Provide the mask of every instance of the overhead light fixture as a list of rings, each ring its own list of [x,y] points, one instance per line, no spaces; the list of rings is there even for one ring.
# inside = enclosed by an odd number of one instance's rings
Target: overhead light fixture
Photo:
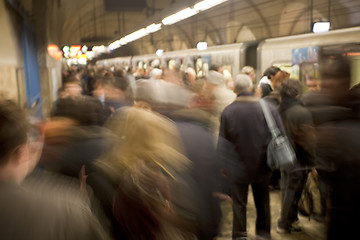
[[[197,49],[201,51],[204,50],[208,49],[207,48],[207,42],[198,42],[197,45]]]
[[[109,45],[109,47],[111,51],[116,49],[120,47],[121,46],[120,41],[121,40],[118,40],[114,42]]]
[[[156,51],[156,55],[160,57],[161,57],[164,51],[163,49],[159,49]]]
[[[161,25],[162,25],[161,23],[157,24],[154,23],[150,25],[145,28],[145,29],[147,33],[153,33],[161,29]]]
[[[124,45],[130,42],[134,41],[147,35],[148,35],[148,33],[145,28],[143,28],[141,29],[136,31],[128,35],[123,38],[120,39],[119,43],[122,45]]]
[[[314,24],[313,22],[313,27],[312,31],[315,33],[326,32],[328,32],[330,28],[330,22],[315,22]]]
[[[126,37],[124,37],[120,39],[119,42],[121,45],[126,45],[128,43],[125,38]]]
[[[197,10],[196,10],[192,8],[187,8],[185,9],[180,11],[163,19],[162,22],[165,25],[170,25],[185,19],[195,15],[196,13],[197,15]]]
[[[198,11],[203,11],[211,8],[224,2],[229,1],[227,0],[205,0],[200,2],[195,5],[194,4],[194,9]]]

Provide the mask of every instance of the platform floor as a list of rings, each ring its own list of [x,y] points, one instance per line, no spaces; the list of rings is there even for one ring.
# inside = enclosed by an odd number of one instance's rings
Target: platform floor
[[[300,214],[299,217],[300,223],[304,230],[304,233],[290,234],[278,234],[276,231],[277,221],[280,216],[281,207],[280,198],[280,190],[275,190],[270,192],[270,196],[271,218],[272,225],[271,232],[272,240],[324,240],[326,235],[325,233],[326,231],[324,224],[318,222],[314,220],[303,217]],[[221,236],[217,237],[216,240],[230,240],[232,235],[232,207],[231,202],[227,201],[222,201],[221,206],[223,213],[222,227],[221,232]],[[254,205],[253,196],[251,192],[250,187],[249,191],[247,211],[247,218],[248,238],[252,240],[256,240],[255,232],[255,228],[256,210]]]

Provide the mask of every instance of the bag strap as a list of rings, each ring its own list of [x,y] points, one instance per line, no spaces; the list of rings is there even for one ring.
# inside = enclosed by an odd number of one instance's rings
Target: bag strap
[[[272,138],[276,138],[280,133],[280,132],[277,126],[274,121],[274,120],[264,99],[260,99],[259,104],[260,102],[261,107],[265,117],[267,124],[272,136]]]

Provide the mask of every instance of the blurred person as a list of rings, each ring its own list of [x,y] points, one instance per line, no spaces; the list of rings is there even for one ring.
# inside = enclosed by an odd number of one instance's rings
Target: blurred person
[[[233,91],[234,87],[234,85],[231,73],[227,70],[224,70],[223,73],[226,87],[232,91]]]
[[[280,92],[281,88],[281,85],[284,80],[288,78],[289,74],[287,72],[280,70],[275,75],[273,81],[273,91],[270,92],[264,99],[278,108],[280,106],[281,100]],[[269,187],[271,189],[269,190],[280,189],[280,181],[281,175],[280,170],[274,170],[273,169]]]
[[[221,117],[220,131],[219,138],[219,144],[225,140],[229,143],[228,146],[229,151],[233,149],[233,156],[226,165],[226,169],[229,173],[232,185],[232,191],[233,211],[234,215],[233,222],[233,239],[247,237],[247,227],[246,208],[248,196],[248,187],[251,183],[257,213],[256,226],[256,235],[266,239],[270,239],[271,219],[269,197],[269,190],[268,186],[271,172],[266,163],[266,148],[271,139],[271,135],[269,130],[262,110],[257,98],[252,95],[252,82],[249,76],[244,74],[240,74],[235,77],[234,84],[234,91],[237,95],[237,99],[223,110]],[[279,114],[276,108],[270,104],[268,106],[280,131],[284,133],[282,122]]]
[[[69,95],[69,93],[65,90],[64,86],[63,86],[59,88],[57,92],[58,96],[58,99],[63,99],[68,97]]]
[[[319,80],[312,78],[308,78],[310,79],[306,79],[306,85],[307,91],[317,91],[319,90],[318,81]]]
[[[190,172],[191,162],[184,156],[181,144],[175,125],[166,118],[153,112],[135,107],[127,107],[119,110],[112,116],[107,125],[111,132],[112,145],[110,150],[96,164],[110,186],[106,184],[111,193],[109,197],[113,200],[112,211],[117,224],[117,228],[121,229],[123,239],[192,239],[196,233],[196,213],[198,207],[194,198],[196,194],[193,189],[194,183],[191,179]],[[94,192],[101,194],[103,188],[94,186]],[[93,184],[98,184],[98,181],[92,181]]]
[[[132,104],[132,100],[129,93],[129,84],[128,80],[126,76],[121,77],[105,78],[104,81],[105,103],[105,116],[108,117],[112,115],[116,110],[124,106],[131,106]]]
[[[262,98],[268,96],[273,89],[275,83],[274,82],[274,78],[277,72],[280,71],[280,68],[273,66],[271,66],[264,71],[263,76],[260,80],[258,86],[261,90],[261,96]]]
[[[62,195],[63,188],[57,188],[59,194],[57,200],[53,201],[51,192],[47,191],[39,192],[22,185],[23,181],[32,170],[36,164],[41,153],[42,143],[41,134],[35,135],[29,133],[30,128],[23,111],[17,107],[14,102],[2,99],[0,102],[0,126],[1,130],[0,141],[1,148],[0,155],[0,208],[1,214],[0,221],[2,228],[0,235],[2,239],[94,239],[108,239],[99,223],[92,214],[88,206],[82,201],[71,196]],[[31,139],[27,138],[31,135]]]
[[[191,168],[192,175],[196,183],[197,195],[197,203],[195,203],[198,207],[199,212],[198,217],[199,221],[197,239],[213,239],[219,234],[220,228],[221,212],[219,198],[224,196],[220,194],[222,190],[218,184],[221,180],[220,169],[216,155],[215,142],[211,124],[211,114],[204,109],[203,96],[199,96],[200,93],[196,93],[190,101],[187,107],[173,111],[169,116],[175,123],[184,146],[185,154],[193,164]]]
[[[211,69],[206,77],[206,86],[209,91],[210,91],[214,98],[213,109],[212,109],[214,129],[215,134],[217,137],[220,121],[220,117],[222,112],[224,108],[234,101],[236,97],[235,93],[229,89],[225,86],[225,80],[223,75]]]
[[[105,148],[105,140],[102,135],[103,129],[99,126],[102,126],[104,119],[101,103],[96,99],[89,96],[74,99],[70,98],[64,99],[58,102],[57,107],[50,119],[44,124],[45,140],[44,151],[40,160],[39,166],[50,171],[66,175],[72,177],[77,178],[83,166],[85,167],[85,172],[88,173],[91,171],[92,162],[101,155]]]
[[[103,84],[103,78],[97,77],[96,77],[92,84],[92,89],[91,87],[90,95],[96,98],[100,101],[103,106],[105,105],[105,92]]]
[[[70,78],[66,80],[63,84],[63,86],[65,90],[69,97],[74,98],[80,97],[82,94],[82,90],[83,92],[80,81],[75,77],[70,77]]]
[[[255,85],[256,78],[256,74],[254,68],[251,66],[245,66],[241,69],[241,73],[248,75],[249,75],[250,79],[251,78],[253,85]]]
[[[162,70],[158,68],[155,68],[151,70],[149,74],[150,78],[153,79],[161,79],[162,75]]]
[[[318,124],[316,129],[318,141],[317,148],[317,155],[326,165],[321,166],[325,177],[329,184],[330,188],[327,225],[327,239],[351,239],[358,235],[358,218],[360,214],[359,201],[360,200],[359,189],[360,184],[358,175],[360,170],[359,147],[359,141],[354,140],[359,133],[359,92],[356,88],[349,91],[351,76],[351,64],[349,59],[339,54],[332,54],[320,62],[321,88],[321,94],[325,99],[322,105],[312,111],[317,119]]]
[[[302,232],[301,227],[296,223],[298,220],[298,203],[307,178],[307,174],[315,164],[315,132],[311,114],[303,105],[299,98],[300,98],[302,91],[302,86],[298,80],[288,79],[283,81],[280,92],[282,100],[279,109],[287,134],[296,154],[296,159],[293,166],[284,168],[281,169],[281,189],[282,193],[281,210],[281,215],[277,227],[277,233],[295,233]]]
[[[215,71],[221,73],[219,74],[223,74],[223,67],[216,64],[212,64],[209,69],[209,71]]]
[[[183,79],[183,81],[186,87],[191,88],[192,88],[192,86],[196,80],[196,73],[194,69],[190,67],[188,67],[185,72]]]
[[[287,72],[280,70],[275,74],[275,75],[272,80],[272,90],[268,95],[264,97],[264,99],[278,107],[280,107],[279,106],[281,102],[281,97],[280,92],[282,83],[284,80],[289,78],[289,74]]]

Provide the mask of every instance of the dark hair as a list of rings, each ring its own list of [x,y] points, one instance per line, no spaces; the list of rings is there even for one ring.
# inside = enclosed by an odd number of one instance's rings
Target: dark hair
[[[281,97],[288,98],[294,98],[302,92],[302,87],[300,81],[293,79],[285,79],[282,83],[280,92],[281,96]]]
[[[102,107],[100,102],[96,98],[88,96],[84,96],[83,98],[79,99],[65,98],[67,99],[61,99],[58,101],[53,114],[53,117],[64,117],[75,120],[81,126],[101,125],[102,121],[101,117],[102,111]]]
[[[219,71],[220,66],[215,64],[212,64],[209,69],[209,72],[211,70],[215,71]]]
[[[263,76],[267,76],[268,79],[270,79],[270,76],[273,75],[275,76],[278,71],[280,71],[280,68],[273,66],[272,66],[268,68],[264,71]]]
[[[74,76],[71,76],[66,79],[65,80],[63,83],[63,85],[70,84],[77,84],[81,86],[81,84],[79,80]]]
[[[29,129],[29,125],[25,115],[23,111],[16,105],[16,103],[10,100],[0,100],[0,165],[5,165],[8,161],[11,155],[18,147],[27,142],[27,133]]]

